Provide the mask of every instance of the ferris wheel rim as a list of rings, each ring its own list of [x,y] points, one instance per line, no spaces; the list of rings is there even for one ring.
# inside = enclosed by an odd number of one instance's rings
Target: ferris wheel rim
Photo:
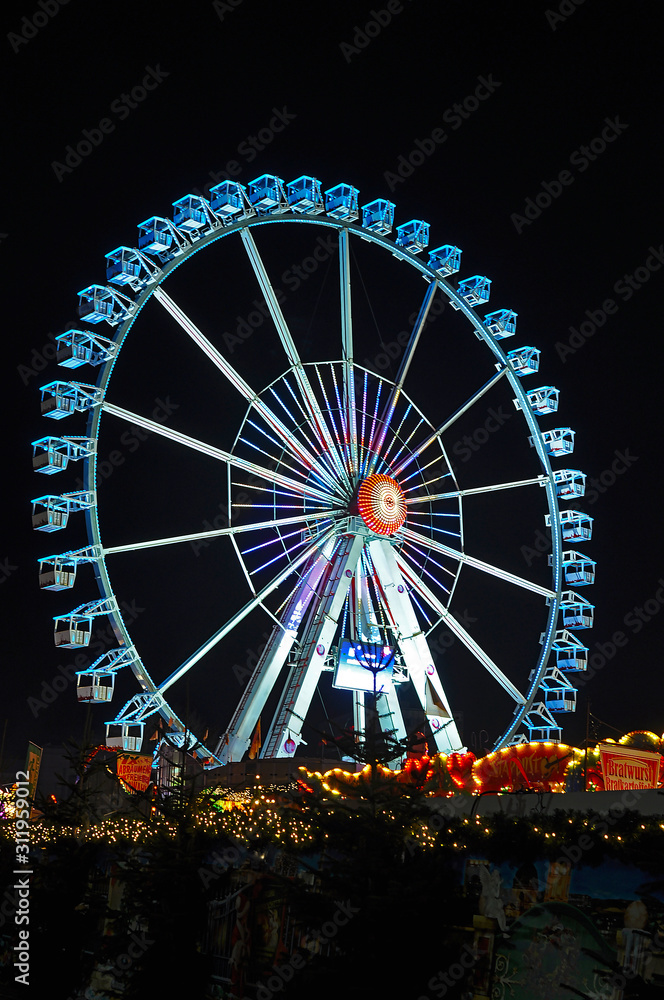
[[[120,350],[144,307],[171,274],[194,254],[227,236],[265,225],[301,223],[329,228],[341,233],[346,232],[378,246],[414,267],[427,280],[434,283],[466,318],[500,364],[505,367],[505,375],[521,406],[521,412],[533,436],[534,445],[546,476],[545,487],[548,508],[554,525],[558,524],[558,506],[549,459],[543,446],[538,424],[528,405],[526,394],[501,349],[481,323],[474,311],[448,282],[410,252],[397,246],[391,241],[352,222],[284,213],[276,216],[256,216],[243,219],[205,237],[162,267],[160,276],[137,296],[135,311],[120,326],[114,339],[117,346],[116,355],[102,366],[97,383],[105,396]],[[543,638],[541,654],[529,685],[528,704],[510,723],[497,741],[496,746],[503,745],[521,724],[525,712],[534,702],[539,684],[545,669],[553,638],[560,600],[561,582],[561,543],[558,532],[553,531],[552,574],[555,596],[551,602],[547,625]],[[159,694],[160,686],[153,681],[143,664],[132,663],[131,667],[143,690],[150,694]],[[113,589],[104,558],[94,567],[102,597],[111,598]],[[85,511],[92,544],[102,544],[97,507]],[[88,420],[88,436],[98,442],[102,407],[91,409]],[[97,457],[95,453],[86,464],[86,488],[96,492],[97,476]],[[131,638],[119,611],[111,611],[109,615],[116,631],[122,635],[125,645],[132,646]],[[161,714],[167,711],[172,719],[174,714],[168,705]],[[352,363],[359,370],[363,366]]]

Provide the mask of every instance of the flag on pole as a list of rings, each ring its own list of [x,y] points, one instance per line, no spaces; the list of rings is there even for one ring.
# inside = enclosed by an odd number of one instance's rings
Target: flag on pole
[[[260,717],[253,734],[251,744],[249,751],[249,758],[253,760],[257,757],[262,746],[261,725]]]
[[[25,769],[29,775],[29,797],[31,804],[30,818],[34,819],[37,812],[34,807],[34,803],[43,750],[36,744],[29,742],[26,760]]]

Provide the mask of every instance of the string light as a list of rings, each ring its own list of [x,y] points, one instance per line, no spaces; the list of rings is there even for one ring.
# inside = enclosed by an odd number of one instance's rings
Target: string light
[[[209,789],[200,796],[187,820],[187,828],[217,838],[224,838],[248,847],[267,842],[284,849],[310,850],[334,838],[321,821],[320,807],[347,797],[367,802],[376,790],[396,792],[414,779],[409,770],[392,771],[385,767],[368,765],[355,774],[338,767],[323,774],[300,768],[301,779],[281,785],[257,785],[245,790]],[[423,851],[445,849],[458,851],[475,850],[518,850],[524,839],[530,849],[561,852],[566,844],[575,845],[582,830],[591,834],[602,823],[598,815],[538,816],[536,825],[524,817],[491,816],[447,818],[443,826],[435,804],[437,799],[451,793],[440,790],[440,775],[434,774],[436,789],[424,792],[431,814],[408,824],[390,803],[381,803],[376,814],[385,825],[400,824],[405,841]],[[90,823],[65,825],[44,817],[30,823],[30,840],[35,850],[65,839],[121,845],[149,844],[158,840],[178,838],[181,834],[181,821],[163,816],[154,804],[148,817],[116,816]],[[598,831],[592,846],[624,856],[639,849],[659,852],[664,823],[660,817],[653,819],[627,815],[612,822],[612,832]],[[0,840],[11,841],[15,832],[9,808],[0,822]],[[360,808],[333,814],[349,824],[360,824],[366,813]],[[423,763],[418,779],[433,772],[434,765],[445,764],[448,759],[441,755]],[[572,765],[579,766],[578,751],[570,748]],[[505,754],[500,750],[487,757],[504,760]],[[9,796],[5,796],[6,805],[10,806]]]

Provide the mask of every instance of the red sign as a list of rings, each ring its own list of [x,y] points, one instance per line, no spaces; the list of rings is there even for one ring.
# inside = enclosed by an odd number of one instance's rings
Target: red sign
[[[641,750],[630,747],[610,743],[600,745],[600,757],[605,790],[640,789],[656,788],[658,786],[661,757],[659,753]]]
[[[566,769],[575,752],[571,748],[563,744],[532,742],[512,746],[496,751],[477,761],[473,766],[473,774],[482,791],[518,790],[529,789],[551,791],[553,786],[563,783]]]
[[[151,756],[123,754],[117,754],[117,773],[118,777],[127,791],[145,791],[149,785],[152,765],[153,761]]]

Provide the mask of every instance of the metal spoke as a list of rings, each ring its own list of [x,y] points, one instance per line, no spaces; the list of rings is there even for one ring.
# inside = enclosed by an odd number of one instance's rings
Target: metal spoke
[[[339,511],[329,510],[320,513],[276,519],[246,525],[234,526],[189,534],[168,537],[141,542],[103,548],[102,553],[104,557],[111,554],[133,551],[198,540],[208,540],[215,537],[219,537],[268,528],[277,528],[298,523],[328,519]]]
[[[319,550],[333,533],[331,528],[325,535],[318,539],[297,557],[251,600],[209,639],[160,685],[158,689],[162,694],[170,687],[242,621],[276,589],[280,586],[285,579]]]
[[[277,298],[252,235],[248,229],[243,229],[240,234],[261,289],[267,306],[303,396],[309,417],[317,433],[320,443],[329,450],[332,455],[337,455],[321,410],[301,361]],[[343,475],[343,467],[339,467],[338,471]]]
[[[501,367],[497,374],[493,376],[449,418],[422,443],[417,449],[406,456],[392,474],[397,476],[428,447],[434,442],[463,414],[468,410],[501,378],[510,370],[506,367]]]
[[[437,282],[433,281],[429,283],[417,317],[398,373],[396,382],[391,392],[382,421],[382,429],[374,450],[374,454],[368,469],[369,475],[374,471],[377,463],[398,401],[422,331],[426,322],[430,307],[438,286]]]
[[[446,625],[455,636],[461,641],[518,705],[525,705],[527,700],[481,647],[417,576],[412,572],[399,554],[394,555],[406,581],[419,593],[444,621]]]
[[[341,306],[341,325],[342,355],[344,367],[344,401],[351,456],[351,474],[355,476],[359,473],[356,403],[353,361],[354,359],[351,302],[349,235],[348,229],[341,229],[339,235],[340,292]]]
[[[411,498],[406,499],[407,505],[422,503],[437,500],[456,498],[476,494],[483,494],[501,490],[514,488],[531,485],[545,486],[548,481],[548,477],[541,475],[540,476],[529,479],[473,488],[456,490],[444,493]]]
[[[248,401],[277,435],[281,443],[308,469],[322,471],[314,456],[299,444],[291,432],[233,367],[204,335],[184,312],[161,287],[157,287],[153,293],[154,297],[177,322],[192,340],[215,365],[244,398]]]
[[[408,528],[404,528],[403,531],[405,539],[420,543],[434,551],[439,552],[452,558],[505,581],[545,597],[550,598],[557,596],[554,591],[531,582],[511,573],[454,549],[440,542],[425,536]]]
[[[204,454],[254,474],[272,483],[283,486],[296,494],[323,500],[328,504],[331,499],[329,493],[324,493],[305,483],[300,483],[296,481],[225,451],[183,434],[154,421],[143,417],[110,403],[104,402],[102,406],[103,410],[128,421],[132,424],[143,428]]]

